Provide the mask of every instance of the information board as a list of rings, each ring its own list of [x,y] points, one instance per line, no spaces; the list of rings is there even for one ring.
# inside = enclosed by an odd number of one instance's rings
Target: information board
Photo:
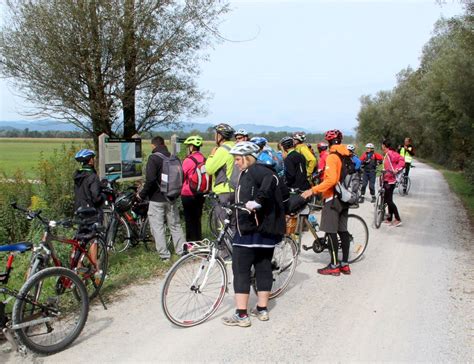
[[[142,140],[139,138],[112,138],[105,135],[100,141],[101,159],[100,163],[101,177],[105,177],[109,179],[115,178],[126,179],[136,179],[142,177],[143,160],[142,159]]]

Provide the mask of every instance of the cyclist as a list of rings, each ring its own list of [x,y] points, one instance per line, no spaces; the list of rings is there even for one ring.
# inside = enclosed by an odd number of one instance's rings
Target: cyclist
[[[382,150],[384,154],[383,165],[384,165],[384,169],[387,173],[384,174],[384,187],[385,191],[384,195],[384,199],[388,206],[389,216],[384,222],[392,226],[398,227],[402,225],[398,209],[393,200],[393,194],[396,184],[396,177],[404,168],[405,162],[403,157],[392,148],[391,140],[385,139],[382,143]],[[393,216],[395,218],[392,222]]]
[[[285,181],[288,188],[292,188],[302,190],[306,190],[310,188],[310,184],[307,178],[306,173],[306,161],[304,157],[299,153],[295,150],[292,137],[285,137],[281,139],[280,144],[283,150]]]
[[[273,168],[276,173],[280,176],[284,175],[283,157],[275,152],[268,144],[267,138],[257,136],[250,139],[250,141],[254,143],[259,147],[260,151],[257,162],[263,164],[267,165]]]
[[[408,177],[414,154],[415,156],[415,149],[412,144],[412,139],[408,137],[406,137],[404,141],[404,145],[400,149],[399,153],[403,158],[404,156],[405,164],[405,169],[404,176]],[[403,188],[404,186],[404,193],[408,192],[407,191],[406,178],[405,177]]]
[[[376,170],[378,165],[382,163],[383,156],[379,154],[374,152],[375,147],[371,142],[366,145],[366,152],[363,153],[360,159],[362,163],[363,176],[363,180],[361,190],[361,195],[359,199],[359,203],[363,203],[365,199],[364,195],[368,184],[370,193],[372,198],[370,202],[375,203],[375,188]]]
[[[246,130],[246,129],[241,128],[240,130],[239,128],[235,134],[235,138],[236,142],[245,141],[249,141],[249,136],[247,131]]]
[[[345,146],[341,145],[343,136],[341,131],[334,129],[326,132],[325,137],[329,145],[330,153],[326,160],[326,164],[323,182],[302,193],[301,196],[306,199],[311,197],[312,195],[321,193],[324,200],[322,212],[320,229],[328,234],[329,249],[331,258],[331,262],[325,267],[318,270],[318,274],[339,276],[341,273],[350,275],[351,271],[348,263],[350,242],[350,236],[347,230],[348,214],[348,205],[341,201],[335,193],[334,188],[340,179],[342,168],[342,161],[339,155],[344,156],[349,156],[349,152]],[[342,262],[338,260],[338,234],[340,236],[342,249]]]
[[[328,144],[325,142],[321,142],[317,144],[317,146],[319,154],[319,159],[317,171],[318,178],[319,184],[323,179],[326,162],[326,159],[329,154],[328,149]]]
[[[361,162],[357,155],[355,153],[355,146],[351,144],[349,144],[348,143],[347,148],[350,154],[352,160],[354,164],[355,168],[356,171],[359,172],[361,168]]]
[[[204,156],[200,151],[203,141],[202,136],[194,135],[187,138],[184,143],[188,148],[188,156],[183,161],[183,185],[181,193],[181,198],[185,220],[186,232],[186,241],[195,241],[202,240],[201,224],[202,212],[205,200],[204,195],[193,192],[190,187],[190,179],[195,172],[197,166],[206,160]]]
[[[233,282],[235,295],[236,311],[232,316],[223,318],[223,324],[231,326],[249,327],[251,323],[247,310],[249,297],[251,269],[254,268],[258,290],[258,299],[256,307],[250,310],[250,315],[255,316],[262,321],[269,320],[268,303],[273,281],[272,266],[272,259],[275,245],[280,242],[285,232],[285,214],[277,176],[271,169],[261,164],[256,163],[260,151],[257,145],[251,142],[242,142],[236,144],[230,152],[235,158],[235,163],[241,171],[235,198],[237,203],[241,203],[245,206],[245,210],[237,210],[237,231],[234,237],[233,246],[232,267],[234,278]]]
[[[160,188],[163,165],[163,159],[155,152],[158,152],[168,157],[171,155],[166,146],[164,140],[161,136],[156,136],[151,140],[152,148],[152,153],[148,159],[146,169],[146,177],[144,185],[137,197],[142,200],[149,199],[149,203],[148,214],[151,232],[154,238],[157,252],[163,261],[169,261],[171,253],[167,245],[165,237],[165,222],[168,226],[173,240],[176,255],[182,254],[182,246],[184,242],[184,236],[180,222],[179,212],[177,203],[177,199],[171,201],[161,192]]]
[[[313,154],[305,143],[306,138],[306,134],[303,132],[294,132],[293,136],[295,148],[297,152],[303,155],[306,161],[306,171],[308,180],[311,180],[312,175],[317,165],[317,160],[314,154]]]
[[[101,193],[101,187],[100,180],[94,167],[96,153],[89,149],[83,149],[75,154],[75,160],[82,164],[81,168],[75,171],[73,178],[74,180],[74,211],[81,207],[93,207],[97,209],[99,222],[101,221],[102,213],[100,207],[104,201],[104,197]]]
[[[212,191],[217,195],[220,202],[223,203],[233,203],[234,199],[234,190],[231,185],[231,181],[233,184],[235,179],[234,166],[234,157],[229,153],[235,143],[232,141],[235,131],[230,125],[223,123],[214,126],[215,133],[214,138],[216,145],[212,150],[206,161],[205,166],[207,172],[212,178]],[[216,212],[220,221],[224,221],[226,217],[225,211],[216,206]]]

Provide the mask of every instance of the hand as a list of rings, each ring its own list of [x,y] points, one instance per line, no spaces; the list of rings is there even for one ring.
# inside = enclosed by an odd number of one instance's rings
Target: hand
[[[309,189],[305,191],[300,195],[305,199],[309,199],[308,198],[312,197],[313,193],[312,189]]]
[[[255,210],[261,208],[261,206],[258,202],[254,201],[249,201],[245,204],[245,208],[249,210]]]

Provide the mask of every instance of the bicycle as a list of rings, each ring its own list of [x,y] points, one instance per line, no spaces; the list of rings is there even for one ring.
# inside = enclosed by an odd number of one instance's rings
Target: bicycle
[[[408,195],[408,193],[411,187],[411,180],[409,176],[407,176],[403,173],[402,173],[398,176],[397,181],[397,185],[398,191],[400,196],[404,196]]]
[[[16,254],[31,250],[33,246],[31,243],[19,243],[8,245],[0,246],[0,251],[9,253],[5,272],[0,273],[0,293],[4,298],[0,303],[0,327],[2,331],[14,350],[26,355],[26,348],[38,354],[53,354],[65,349],[79,336],[87,320],[89,308],[89,302],[86,289],[81,279],[71,270],[61,267],[53,267],[42,270],[29,277],[19,291],[12,289],[7,286],[13,266],[14,258]],[[15,300],[12,309],[10,301]]]
[[[228,274],[223,256],[232,257],[232,232],[230,228],[230,219],[234,209],[242,208],[240,204],[229,205],[221,204],[227,216],[216,240],[205,239],[199,242],[192,242],[185,245],[187,253],[174,264],[166,275],[161,294],[162,308],[168,320],[175,325],[183,327],[190,327],[203,323],[217,311],[228,289]],[[296,269],[297,257],[297,248],[295,242],[287,235],[280,243],[276,245],[272,261],[273,283],[270,299],[275,298],[281,294],[288,285]],[[257,292],[255,277],[253,272],[251,279],[251,285],[254,291]]]
[[[322,206],[309,203],[297,213],[289,216],[289,221],[294,220],[287,225],[287,232],[292,236],[296,235],[296,239],[299,253],[302,247],[304,251],[312,250],[318,254],[329,248],[328,239],[330,238],[326,232],[323,236],[320,236],[318,221],[313,212],[322,210]],[[348,222],[347,226],[350,238],[349,258],[347,263],[353,263],[359,260],[365,252],[367,248],[369,237],[368,227],[364,220],[359,216],[354,214],[348,214]],[[313,245],[301,245],[304,226],[310,231],[314,238]],[[338,235],[338,244],[339,260],[342,260],[342,251],[340,238]]]
[[[34,247],[27,273],[28,278],[52,264],[57,267],[64,266],[55,249],[52,242],[55,241],[65,244],[71,245],[72,250],[69,254],[69,262],[68,266],[71,270],[79,275],[85,285],[90,301],[98,296],[104,308],[106,309],[105,304],[100,294],[100,290],[106,278],[108,266],[108,259],[107,248],[98,224],[96,216],[95,208],[79,209],[77,213],[78,220],[74,222],[80,226],[75,235],[72,239],[55,235],[53,231],[56,227],[61,226],[68,228],[73,227],[73,221],[69,220],[56,221],[47,219],[41,216],[41,210],[37,211],[31,211],[18,206],[16,203],[11,203],[12,207],[24,213],[29,220],[38,220],[43,226],[44,231],[41,241]]]

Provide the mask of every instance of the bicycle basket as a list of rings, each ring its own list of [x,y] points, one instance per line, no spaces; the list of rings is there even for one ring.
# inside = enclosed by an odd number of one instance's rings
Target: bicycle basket
[[[119,212],[124,212],[130,210],[133,204],[134,200],[134,195],[136,195],[132,192],[126,192],[118,197],[116,200],[115,205],[115,209]]]
[[[137,215],[142,216],[147,216],[147,214],[149,203],[148,201],[141,201],[143,202],[138,202],[134,203],[132,207],[132,211],[136,213]]]
[[[296,232],[297,222],[297,216],[286,215],[286,234],[293,234]]]

